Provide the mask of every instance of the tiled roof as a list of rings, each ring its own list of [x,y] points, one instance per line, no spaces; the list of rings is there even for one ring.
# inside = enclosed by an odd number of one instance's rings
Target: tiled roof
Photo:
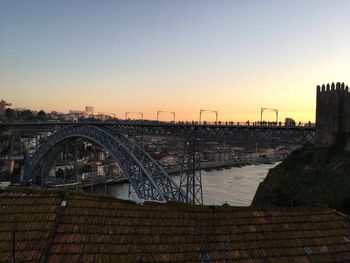
[[[31,262],[165,262],[331,262],[350,261],[350,223],[348,216],[332,210],[298,209],[261,210],[250,208],[241,208],[226,206],[198,206],[169,203],[146,203],[142,205],[116,199],[89,195],[70,191],[66,192],[49,190],[13,189],[0,192],[0,262],[11,262],[13,249],[12,234],[15,229],[15,251],[16,262],[24,261]],[[64,207],[62,202],[67,201]]]

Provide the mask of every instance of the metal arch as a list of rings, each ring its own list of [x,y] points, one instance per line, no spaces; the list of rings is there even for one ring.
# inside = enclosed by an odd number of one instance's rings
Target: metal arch
[[[33,178],[33,181],[31,183],[38,186],[45,187],[45,175],[48,175],[51,169],[55,162],[55,160],[58,154],[61,150],[63,150],[64,146],[67,141],[67,140],[63,141],[62,141],[57,144],[41,159],[36,167],[37,168],[33,170],[31,174],[31,178]]]
[[[139,198],[147,200],[174,201],[185,202],[183,191],[179,187],[169,176],[162,167],[137,145],[133,143],[121,134],[112,135],[100,128],[90,125],[82,125],[76,124],[60,129],[45,141],[28,161],[25,165],[24,179],[24,183],[28,182],[32,179],[34,174],[36,174],[35,170],[42,169],[46,162],[42,160],[56,145],[65,140],[78,137],[85,138],[97,144],[106,150],[118,163],[125,174],[128,178],[138,197]]]

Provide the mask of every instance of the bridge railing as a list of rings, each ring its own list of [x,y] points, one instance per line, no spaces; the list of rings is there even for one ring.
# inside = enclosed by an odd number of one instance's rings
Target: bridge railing
[[[167,121],[145,120],[109,120],[103,121],[96,119],[91,120],[91,119],[86,120],[82,118],[81,120],[69,122],[65,121],[59,121],[59,120],[43,122],[6,122],[4,121],[0,122],[0,125],[4,126],[29,125],[42,125],[67,124],[71,123],[77,124],[81,123],[82,124],[86,123],[89,124],[125,124],[127,123],[136,125],[149,124],[149,125],[156,124],[179,125],[195,125],[202,126],[200,125],[227,126],[252,126],[285,127],[315,127],[315,123],[307,122],[298,122],[294,124],[284,122],[262,121],[217,121],[219,122],[211,121],[204,121],[200,122],[196,121]]]

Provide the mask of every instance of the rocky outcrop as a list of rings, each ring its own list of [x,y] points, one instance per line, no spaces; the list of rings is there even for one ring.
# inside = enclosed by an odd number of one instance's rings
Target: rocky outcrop
[[[333,208],[350,214],[350,153],[343,150],[342,144],[329,147],[306,146],[293,152],[289,157],[276,167],[270,170],[265,180],[259,186],[252,203],[252,207],[283,207],[312,206]]]

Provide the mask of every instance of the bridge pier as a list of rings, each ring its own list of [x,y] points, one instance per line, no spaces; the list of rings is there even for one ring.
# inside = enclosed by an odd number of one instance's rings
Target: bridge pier
[[[185,197],[186,203],[203,205],[203,197],[202,184],[200,162],[200,155],[195,149],[196,137],[192,136],[185,141],[184,150],[184,154],[181,174],[180,183],[180,187],[185,193]]]

